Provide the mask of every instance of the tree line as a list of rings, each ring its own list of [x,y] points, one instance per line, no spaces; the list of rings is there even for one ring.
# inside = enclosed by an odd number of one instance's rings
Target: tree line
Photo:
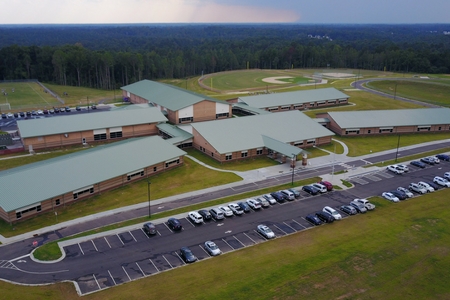
[[[102,89],[114,89],[143,79],[182,78],[223,71],[251,68],[267,69],[314,68],[345,68],[425,73],[450,73],[450,37],[417,25],[416,27],[357,26],[353,27],[263,26],[259,27],[243,26],[179,26],[155,27],[150,35],[148,27],[119,27],[118,33],[114,33],[111,27],[103,28],[108,33],[92,35],[85,33],[88,38],[82,39],[84,30],[73,28],[79,34],[79,41],[72,44],[59,44],[48,41],[49,45],[20,43],[3,46],[0,50],[0,78],[4,80],[31,79],[64,85],[92,87]],[[101,46],[88,47],[85,45],[95,45],[95,35]],[[109,37],[110,45],[103,41],[105,36]],[[0,34],[4,33],[5,28],[0,28]],[[59,40],[57,34],[52,41]],[[321,39],[325,35],[331,39]],[[120,40],[121,36],[129,36]]]

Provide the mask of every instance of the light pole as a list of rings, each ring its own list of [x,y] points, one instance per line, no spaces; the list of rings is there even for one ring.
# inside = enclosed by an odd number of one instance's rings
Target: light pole
[[[293,187],[294,175],[295,165],[296,155],[294,154],[292,154],[291,166],[292,168],[292,179],[291,184]]]
[[[151,183],[147,177],[148,191],[148,213],[149,219],[151,218],[150,197],[150,187]]]
[[[398,140],[396,153],[395,162],[397,162],[398,154],[399,150],[400,138],[400,134],[398,134]]]
[[[395,83],[394,94],[394,100],[396,100],[396,96],[397,86],[397,82]]]

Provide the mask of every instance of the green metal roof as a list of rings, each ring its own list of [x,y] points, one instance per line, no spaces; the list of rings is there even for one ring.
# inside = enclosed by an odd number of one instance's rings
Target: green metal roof
[[[193,138],[192,134],[173,125],[165,123],[162,123],[157,125],[158,129],[163,132],[172,137],[166,140],[166,141],[174,145],[177,145],[181,143],[189,140]]]
[[[263,135],[267,136],[282,142],[287,143],[334,135],[335,134],[305,115],[301,111],[295,111],[290,111],[250,116],[221,120],[193,123],[192,127],[198,131],[219,153],[223,154],[235,151],[241,151],[265,146]]]
[[[347,99],[350,97],[345,94],[334,88],[323,88],[321,89],[317,89],[297,91],[281,93],[276,93],[261,95],[254,96],[240,97],[239,100],[253,107],[260,108],[273,107],[286,105],[301,104],[305,103],[322,101],[340,99]]]
[[[121,89],[136,95],[149,101],[171,110],[176,111],[195,104],[205,100],[227,104],[227,102],[214,99],[188,90],[183,89],[170,85],[148,80],[144,80],[122,87]]]
[[[109,128],[123,126],[153,123],[166,122],[167,118],[163,115],[159,109],[150,107],[145,109],[131,109],[89,113],[60,116],[55,116],[38,119],[22,120],[17,121],[19,131],[22,138],[59,134],[89,130]]]
[[[241,102],[242,103],[235,103],[233,104],[233,108],[236,107],[240,108],[245,111],[251,112],[255,114],[266,114],[270,113],[269,111],[262,109],[250,106],[246,104]]]
[[[277,140],[264,135],[262,135],[262,137],[265,147],[266,147],[273,150],[277,152],[285,155],[291,158],[294,154],[296,156],[303,152],[303,150],[295,146],[281,142]]]
[[[0,206],[7,212],[31,205],[47,199],[61,195],[97,183],[150,166],[185,155],[186,153],[157,136],[129,139],[106,145],[98,146],[90,149],[67,155],[7,170],[0,172]]]
[[[422,108],[420,109],[407,109],[385,110],[356,111],[340,112],[328,112],[328,114],[342,129],[353,128],[384,127],[389,126],[417,126],[446,124],[450,124],[450,108]]]

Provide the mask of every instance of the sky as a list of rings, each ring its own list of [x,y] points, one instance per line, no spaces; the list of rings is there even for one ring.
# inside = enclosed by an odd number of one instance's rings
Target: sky
[[[309,0],[157,0],[0,0],[5,4],[1,6],[2,16],[0,24],[92,24],[115,23],[272,23],[361,24],[380,23],[387,24],[410,23],[450,23],[450,0]]]

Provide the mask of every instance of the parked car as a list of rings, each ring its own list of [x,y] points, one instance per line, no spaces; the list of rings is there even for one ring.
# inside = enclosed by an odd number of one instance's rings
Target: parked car
[[[404,192],[396,190],[391,190],[393,191],[389,191],[400,200],[404,200],[408,198],[408,197]]]
[[[424,157],[426,158],[421,158],[420,161],[426,164],[432,165],[436,164],[435,163],[434,159],[433,159],[429,157]]]
[[[286,199],[290,201],[295,200],[295,194],[292,192],[288,190],[281,190],[280,192],[283,194]]]
[[[450,180],[450,172],[445,172],[444,174],[444,178],[447,178],[445,179]]]
[[[437,154],[436,157],[441,160],[444,161],[450,161],[450,156],[446,154]]]
[[[65,112],[71,112],[71,108],[67,106],[64,108]]]
[[[204,247],[207,252],[212,256],[216,256],[221,254],[222,253],[219,247],[212,241],[207,241],[204,243]]]
[[[327,191],[331,191],[333,190],[333,186],[330,182],[326,181],[320,181],[319,183],[325,186],[326,186],[327,190]]]
[[[332,215],[324,211],[318,211],[317,210],[316,215],[321,221],[326,223],[330,223],[334,222],[335,219],[334,218]]]
[[[76,111],[81,111],[82,110],[80,106],[76,106]]]
[[[326,187],[326,186],[323,185],[319,183],[313,183],[311,186],[317,189],[320,193],[324,193],[328,191]]]
[[[382,195],[382,197],[392,202],[399,202],[400,200],[395,195],[390,192],[383,192]]]
[[[19,114],[17,112],[13,114],[14,118],[19,118]]]
[[[13,113],[7,113],[7,117],[8,119],[13,118],[14,118],[14,117]]]
[[[270,194],[278,203],[282,203],[286,200],[284,196],[281,192],[274,192]]]
[[[59,113],[60,111],[61,110],[57,107],[54,107],[54,111],[55,113]]]
[[[5,119],[7,118],[7,115],[4,113],[2,113],[1,116],[4,120]]]
[[[257,201],[254,199],[251,198],[246,200],[247,204],[249,205],[251,209],[255,210],[259,210],[261,208],[261,204]]]
[[[54,109],[50,109],[49,112],[50,114],[54,114],[55,112],[55,110]]]
[[[175,231],[180,231],[182,230],[182,226],[180,221],[178,219],[174,218],[169,218],[167,223],[169,227],[170,228]]]
[[[211,208],[209,212],[211,213],[212,217],[216,220],[221,220],[225,218],[223,217],[225,217],[223,212],[218,208]]]
[[[38,115],[43,115],[44,114],[42,110],[37,110],[36,113]]]
[[[434,183],[435,181],[435,183],[440,185],[444,187],[450,187],[450,182],[446,179],[439,176],[435,176],[433,180]]]
[[[340,210],[344,212],[349,215],[354,215],[358,213],[356,209],[352,206],[348,205],[342,205],[341,207],[340,205]]]
[[[435,190],[434,188],[427,183],[423,181],[421,181],[417,183],[419,186],[427,190],[427,192],[434,192]]]
[[[361,203],[357,201],[351,201],[350,203],[350,207],[351,206],[356,209],[357,212],[362,213],[366,213],[367,211],[366,207]]]
[[[237,204],[242,208],[245,213],[250,212],[251,210],[249,206],[246,202],[238,202]]]
[[[43,110],[43,114],[49,114],[49,110],[45,109]]]
[[[91,109],[95,110],[96,109],[97,109],[96,105],[94,104],[95,105],[91,105]]]
[[[354,199],[354,201],[356,201],[364,205],[365,207],[368,211],[373,210],[374,210],[376,206],[368,201],[367,199]]]
[[[257,226],[257,232],[258,232],[262,235],[267,239],[270,239],[275,237],[275,235],[273,231],[267,226],[263,224],[261,224]]]
[[[442,186],[435,183],[436,182],[430,181],[423,181],[426,183],[430,186],[436,191],[440,189],[441,187],[442,189]]]
[[[397,190],[402,192],[405,193],[408,198],[410,198],[414,196],[414,195],[411,191],[406,188],[402,187],[398,187]]]
[[[312,224],[317,226],[322,224],[322,221],[314,214],[308,214],[305,218],[308,222],[312,223]]]
[[[212,216],[208,210],[204,209],[200,210],[197,212],[202,216],[204,221],[208,221],[212,219]]]
[[[430,156],[429,158],[434,161],[435,164],[439,164],[440,162],[439,158],[438,158],[435,156]]]
[[[267,208],[265,207],[270,207],[270,203],[263,197],[259,197],[256,199],[260,204],[261,206]]]
[[[273,195],[267,194],[263,195],[263,197],[272,205],[277,203],[277,201],[271,196]]]
[[[338,211],[333,208],[329,206],[325,206],[323,209],[323,211],[328,213],[333,216],[334,219],[336,220],[340,220],[342,219],[342,215],[341,214],[340,215]]]
[[[227,206],[219,206],[218,208],[221,210],[226,217],[230,217],[234,215],[232,210]]]
[[[182,247],[180,250],[180,256],[186,264],[187,263],[192,263],[198,260],[197,258],[188,247]]]
[[[302,187],[302,190],[312,195],[317,195],[319,192],[319,190],[311,185],[307,185]]]
[[[143,231],[148,235],[155,235],[157,232],[156,227],[153,223],[149,222],[144,224],[143,225]]]
[[[409,172],[409,169],[407,165],[403,164],[397,164],[397,168],[403,171],[404,173]]]
[[[25,113],[23,112],[19,112],[20,117],[25,117]]]
[[[417,167],[421,168],[425,168],[426,166],[423,162],[419,161],[411,161],[410,164]]]
[[[301,195],[300,193],[297,189],[293,188],[289,188],[291,189],[287,189],[294,194],[295,198],[299,198]]]
[[[228,203],[228,206],[235,215],[240,215],[244,214],[244,211],[238,204],[234,203],[230,203],[229,205]]]
[[[200,224],[203,223],[203,218],[199,213],[195,211],[192,211],[188,213],[188,216],[191,220],[193,222],[196,224]]]
[[[400,175],[404,173],[404,171],[397,167],[399,166],[395,165],[389,165],[387,168],[387,170],[396,174]]]
[[[420,194],[423,194],[429,192],[424,187],[420,186],[416,183],[410,183],[409,188],[409,190]]]

